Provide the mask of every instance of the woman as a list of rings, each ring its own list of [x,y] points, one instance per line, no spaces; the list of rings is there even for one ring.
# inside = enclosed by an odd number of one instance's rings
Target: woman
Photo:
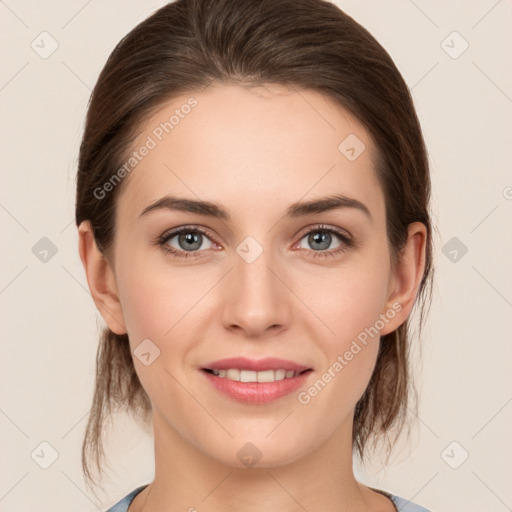
[[[364,458],[371,444],[403,427],[410,383],[407,356],[409,347],[408,320],[414,305],[425,306],[432,276],[432,230],[429,212],[430,179],[423,137],[408,89],[388,54],[366,30],[332,4],[321,0],[178,0],[163,7],[129,33],[113,50],[91,96],[79,159],[76,214],[80,254],[92,296],[107,325],[99,344],[95,393],[82,453],[85,475],[91,483],[90,457],[101,472],[103,423],[114,409],[123,408],[153,424],[156,477],[118,502],[110,511],[202,510],[417,511],[427,510],[387,491],[369,488],[356,480],[352,468],[353,453]]]

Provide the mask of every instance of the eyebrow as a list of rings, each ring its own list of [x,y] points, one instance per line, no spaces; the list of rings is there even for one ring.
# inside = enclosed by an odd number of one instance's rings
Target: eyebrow
[[[141,213],[139,218],[143,217],[152,212],[160,210],[167,210],[180,211],[198,214],[229,221],[231,218],[228,212],[221,204],[213,202],[177,197],[176,196],[165,196],[146,207]],[[358,200],[339,194],[335,194],[329,196],[305,202],[300,202],[294,203],[287,208],[284,215],[287,218],[297,218],[343,208],[350,208],[358,210],[362,212],[372,221],[372,216],[367,206]]]

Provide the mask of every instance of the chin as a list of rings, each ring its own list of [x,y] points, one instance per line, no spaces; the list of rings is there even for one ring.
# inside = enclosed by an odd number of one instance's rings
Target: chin
[[[250,442],[250,437],[244,437],[244,440],[230,440],[229,446],[224,445],[218,453],[212,453],[210,444],[210,456],[221,463],[231,467],[247,469],[261,469],[281,467],[293,463],[303,456],[303,452],[297,452],[296,443],[286,444],[283,439],[275,439],[271,441],[257,438]],[[234,454],[229,457],[229,453]]]

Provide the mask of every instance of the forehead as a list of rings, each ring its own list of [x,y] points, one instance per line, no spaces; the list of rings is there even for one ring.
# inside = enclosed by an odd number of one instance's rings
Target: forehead
[[[358,120],[336,102],[317,92],[271,84],[257,87],[247,87],[236,85],[214,85],[203,91],[177,96],[159,108],[145,121],[133,146],[136,152],[145,146],[149,148],[129,173],[119,200],[118,210],[127,215],[136,215],[148,204],[167,194],[211,200],[228,205],[230,210],[241,212],[251,207],[267,210],[274,206],[281,208],[299,200],[327,194],[342,193],[383,210],[383,196],[374,169],[376,150],[370,137]]]

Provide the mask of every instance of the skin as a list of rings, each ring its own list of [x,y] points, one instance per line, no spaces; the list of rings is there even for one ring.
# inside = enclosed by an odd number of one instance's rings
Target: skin
[[[376,152],[373,142],[360,123],[336,103],[318,93],[271,85],[255,88],[217,84],[201,92],[181,96],[164,105],[142,126],[134,148],[140,147],[155,128],[193,95],[199,103],[136,167],[123,184],[116,211],[116,233],[112,253],[105,255],[96,248],[89,221],[79,226],[79,249],[93,299],[111,331],[129,334],[132,351],[147,337],[160,349],[160,355],[147,367],[134,357],[136,371],[152,402],[155,451],[155,480],[134,499],[129,512],[165,510],[241,511],[389,511],[396,510],[390,500],[356,481],[352,469],[352,424],[355,405],[367,386],[376,361],[379,337],[375,337],[306,405],[300,404],[296,391],[270,404],[254,405],[237,402],[222,395],[208,383],[199,369],[215,359],[240,355],[256,359],[272,356],[291,360],[314,368],[300,392],[313,384],[347,350],[358,334],[399,303],[402,309],[379,331],[382,336],[400,327],[411,311],[424,268],[426,231],[424,224],[410,224],[408,241],[393,271],[386,233],[385,199],[373,167]],[[140,217],[145,207],[167,194],[221,203],[231,215],[230,221],[203,215],[162,209]],[[188,260],[177,259],[153,241],[170,229],[190,224],[202,227],[209,233]],[[291,203],[321,198],[337,192],[366,204],[372,219],[356,208],[344,208],[288,220],[282,216]],[[357,244],[329,257],[314,257],[319,252],[332,252],[344,243],[334,235],[326,250],[308,241],[307,232],[320,224],[348,231]],[[350,134],[356,134],[367,148],[355,161],[349,161],[337,147]],[[253,237],[264,251],[250,264],[235,251],[247,236]],[[249,441],[263,454],[255,466],[247,467],[236,454]],[[186,253],[177,235],[166,243]]]

